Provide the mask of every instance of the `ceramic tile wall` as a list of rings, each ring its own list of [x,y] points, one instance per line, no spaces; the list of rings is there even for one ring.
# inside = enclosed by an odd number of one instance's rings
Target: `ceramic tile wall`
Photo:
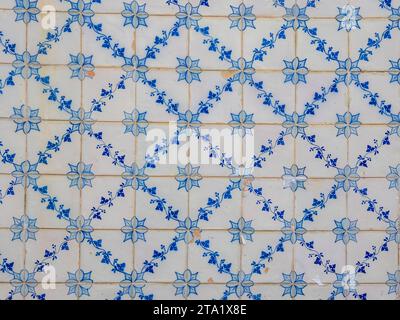
[[[0,296],[4,299],[396,299],[400,297],[400,128],[400,0],[193,0],[0,0],[0,207]],[[249,151],[247,162],[241,165],[228,149]],[[210,140],[210,132],[225,135],[227,140]],[[187,138],[203,143],[200,148],[188,147]],[[196,152],[206,151],[202,162]]]

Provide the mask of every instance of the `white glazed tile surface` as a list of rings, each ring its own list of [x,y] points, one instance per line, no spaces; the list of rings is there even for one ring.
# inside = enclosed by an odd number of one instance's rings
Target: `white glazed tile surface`
[[[0,299],[244,299],[400,299],[400,0],[14,0],[0,0]],[[183,140],[187,135],[186,127],[191,127],[194,141],[206,141],[209,131],[227,134],[227,140],[207,142],[204,162],[196,162],[196,150],[182,140],[176,145],[176,134]],[[233,149],[255,145],[244,175],[223,148],[230,143]],[[172,157],[174,146],[178,151],[178,161]],[[167,139],[153,140],[162,133]]]

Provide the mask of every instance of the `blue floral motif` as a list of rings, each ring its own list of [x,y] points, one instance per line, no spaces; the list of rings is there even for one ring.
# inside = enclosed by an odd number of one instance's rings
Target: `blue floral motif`
[[[17,124],[16,132],[23,131],[24,134],[28,134],[32,131],[40,131],[39,126],[40,121],[41,123],[41,118],[39,115],[39,109],[32,109],[28,106],[23,105],[19,108],[13,107],[14,114],[10,116],[16,125]]]
[[[13,217],[14,224],[10,227],[11,232],[13,233],[13,237],[12,240],[21,240],[21,242],[26,242],[30,239],[32,240],[36,240],[36,235],[35,235],[39,230],[36,224],[37,219],[32,219],[27,216],[28,215],[24,215],[19,218],[17,218]]]
[[[144,273],[142,272],[137,272],[135,269],[131,274],[126,273],[124,274],[124,278],[125,279],[120,282],[120,286],[123,290],[123,294],[128,296],[133,299],[139,296],[139,297],[143,296],[143,289],[146,285],[147,281],[144,278]]]
[[[235,114],[231,113],[231,117],[232,119],[229,123],[229,124],[233,129],[233,134],[237,133],[240,137],[244,137],[248,134],[252,135],[252,130],[255,126],[255,123],[253,119],[254,114],[247,114],[243,109],[239,114]]]
[[[357,183],[360,179],[360,177],[358,173],[358,167],[353,168],[346,164],[345,168],[342,169],[337,167],[338,173],[335,177],[335,180],[338,184],[338,188],[343,188],[345,192],[348,192],[351,188],[355,188],[357,187]]]
[[[86,296],[90,296],[90,288],[92,287],[93,281],[91,277],[92,272],[85,272],[81,269],[79,269],[74,273],[72,273],[68,272],[68,280],[66,281],[66,285],[68,288],[68,295],[72,295],[73,294],[77,297],[79,298],[86,295]]]
[[[400,191],[400,164],[396,166],[398,167],[393,167],[389,166],[389,173],[386,177],[386,179],[390,182],[389,189],[395,188],[396,189],[399,191]]]
[[[360,7],[356,8],[354,6],[350,5],[346,5],[342,8],[338,7],[339,13],[336,17],[336,19],[339,23],[339,27],[338,29],[339,31],[343,29],[344,29],[348,32],[356,28],[360,29],[360,27],[359,22],[362,18],[360,14],[359,15]]]
[[[40,12],[40,9],[37,7],[38,1],[26,0],[16,0],[16,5],[13,9],[16,14],[16,20],[14,21],[22,21],[27,24],[31,22],[32,21],[36,21],[37,23],[37,16]]]
[[[400,116],[397,105],[365,70],[370,70],[372,61],[385,61],[392,89],[400,82],[400,59],[389,49],[398,43],[400,8],[394,8],[393,0],[376,0],[376,9],[386,22],[381,29],[359,31],[362,48],[353,48],[353,57],[330,41],[329,34],[316,25],[309,25],[309,13],[316,14],[323,1],[308,0],[299,5],[294,1],[272,0],[284,20],[276,30],[254,32],[256,19],[265,13],[243,1],[225,3],[225,12],[216,12],[224,7],[208,0],[190,1],[166,0],[150,20],[150,0],[123,0],[115,13],[102,0],[65,0],[67,13],[56,16],[66,19],[53,28],[46,16],[42,27],[47,30],[36,44],[30,30],[24,42],[4,38],[13,35],[13,24],[29,29],[29,24],[39,20],[40,9],[37,0],[16,0],[4,14],[11,17],[12,24],[3,23],[5,30],[0,30],[0,45],[4,71],[0,84],[0,99],[4,107],[2,132],[5,138],[0,143],[1,175],[11,178],[0,189],[0,212],[12,212],[15,202],[26,194],[29,205],[26,209],[46,210],[66,224],[67,235],[57,244],[51,244],[28,264],[34,264],[33,271],[14,269],[21,257],[17,251],[5,247],[9,257],[0,252],[0,273],[11,288],[6,299],[21,298],[45,299],[47,294],[37,294],[35,276],[54,261],[63,263],[70,244],[89,246],[95,253],[94,258],[118,279],[113,283],[118,291],[108,291],[116,301],[125,298],[148,300],[160,298],[160,292],[147,285],[151,275],[163,271],[158,267],[174,270],[176,252],[189,245],[195,247],[212,271],[221,275],[208,281],[226,284],[227,289],[212,298],[237,298],[262,299],[262,294],[252,292],[255,286],[252,277],[262,273],[279,252],[286,251],[286,245],[300,245],[310,263],[333,278],[328,299],[350,295],[356,299],[368,299],[364,286],[357,287],[356,275],[368,273],[386,252],[398,248],[400,226],[397,212],[386,208],[388,199],[400,190],[400,165],[395,160],[387,170],[387,182],[377,179],[373,189],[362,184],[360,174],[366,175],[384,148],[396,156],[397,140],[400,136]],[[381,226],[387,235],[362,250],[359,261],[349,261],[355,272],[337,273],[341,262],[334,261],[313,236],[306,243],[304,234],[324,208],[331,206],[346,192],[354,192],[354,197]],[[254,176],[276,176],[276,163],[269,167],[269,160],[285,163],[278,150],[290,148],[293,139],[301,140],[301,154],[310,153],[307,161],[321,163],[320,170],[334,168],[339,171],[326,189],[321,185],[306,207],[298,208],[300,216],[293,218],[284,202],[278,206]],[[178,188],[198,194],[205,201],[190,207],[190,217],[170,203],[174,188],[155,186],[147,174],[163,179],[158,161],[185,133],[207,143],[208,156],[218,161],[220,167],[213,181],[231,173],[224,185],[203,186],[199,169],[193,163],[178,169]],[[251,222],[239,217],[225,226],[236,249],[246,243],[254,258],[240,272],[230,259],[230,248],[202,231],[214,226],[211,217],[235,206],[237,197],[245,196],[250,208],[255,205],[279,226],[274,230],[282,233],[275,243],[251,245],[255,232]],[[243,104],[264,106],[277,133],[276,137],[267,137],[249,163],[238,165],[200,129],[205,124],[228,125],[243,138],[254,131],[256,114],[239,113],[228,116],[241,95]],[[66,145],[77,144],[90,140],[97,145],[92,155],[110,163],[119,173],[103,173],[117,183],[108,185],[101,176],[97,177],[97,190],[87,190],[95,178],[91,166],[80,162],[69,166],[70,172],[54,172],[60,181],[80,189],[80,195],[95,192],[86,212],[73,212],[44,180],[38,180],[41,172],[54,171],[51,162],[72,158]],[[303,85],[301,95],[310,98],[292,111],[292,99],[276,89],[281,75],[277,72],[276,80],[264,77],[263,67],[282,64],[285,83],[297,85],[309,82],[308,67],[315,55],[301,57],[286,55],[276,64],[276,57],[283,51],[279,44],[291,42],[293,30],[302,35],[302,41],[325,61],[337,66],[332,83]],[[91,223],[97,219],[107,231],[110,221],[102,217],[129,202],[133,193],[143,218],[124,212],[129,218],[120,221],[121,235],[112,240],[123,242],[126,250],[143,240],[149,247],[149,256],[132,270],[123,255],[108,247],[109,241],[95,236]],[[356,91],[372,114],[336,114],[337,137],[324,144],[323,133],[316,130],[312,135],[307,130],[313,116],[318,116],[318,126],[331,123],[324,112],[327,103],[344,94],[347,89],[350,100]],[[151,153],[137,152],[132,166],[125,161],[133,156],[130,150],[117,150],[125,141],[118,141],[118,131],[97,131],[96,121],[110,123],[136,138],[123,137],[127,141],[138,141],[141,152],[149,131],[148,111],[153,108],[151,121],[156,124],[164,121],[178,122],[168,138],[162,137]],[[33,246],[38,235],[37,222],[26,213],[9,221],[8,233],[16,245],[20,241]],[[343,251],[348,244],[365,248],[364,244],[357,244],[357,222],[341,216],[329,224],[336,239],[332,245]],[[372,140],[345,168],[338,168],[343,152],[334,146],[343,142],[339,136],[347,138],[362,133]],[[307,179],[304,169],[294,165],[283,170],[283,187],[292,190],[302,204],[311,195],[304,190]],[[362,27],[360,9],[346,6],[330,12],[336,19],[330,27],[348,32]],[[66,282],[69,294],[79,298],[91,294],[94,273],[73,269]],[[86,80],[95,76],[94,57],[80,53],[79,32],[84,34],[84,50],[97,44],[100,58],[109,52],[111,60],[101,70],[112,70],[106,82]],[[197,294],[201,274],[186,270],[170,283],[184,299]],[[304,275],[291,271],[282,281],[283,294],[295,299],[306,286]],[[373,136],[375,131],[359,130],[361,117],[371,118],[375,110],[377,122],[388,124],[381,136]],[[160,243],[149,238],[147,223],[156,231],[165,229],[159,219],[167,219],[173,235]],[[389,270],[387,283],[389,294],[399,294],[399,269]],[[52,125],[63,124],[52,138],[40,122],[45,113]],[[121,113],[118,121],[108,115],[145,101],[146,109]],[[178,80],[191,85],[189,99],[173,84]],[[48,72],[61,63],[60,48],[67,60],[62,73]],[[242,33],[245,51],[235,45],[241,40],[225,43],[231,36],[238,36]],[[375,199],[374,190],[384,190],[390,188],[382,202]],[[217,76],[213,79],[201,72],[200,62]],[[170,71],[172,82],[158,75],[165,69]],[[164,64],[165,53],[169,60],[178,58],[176,65]],[[129,39],[124,39],[124,26],[131,30]],[[112,27],[107,16],[112,12],[116,20]],[[170,18],[171,24],[166,29],[160,21]],[[190,51],[178,53],[184,41]],[[151,222],[152,211],[159,212],[156,222]],[[27,107],[32,100],[43,101],[34,107]],[[169,15],[171,9],[177,11],[176,18]],[[307,163],[307,173],[316,166]],[[219,23],[226,29],[218,32]],[[364,125],[371,127],[370,118]],[[260,245],[262,252],[254,251]],[[46,107],[53,107],[49,114]],[[134,101],[129,101],[134,92]]]
[[[283,296],[288,295],[292,298],[294,298],[298,295],[304,295],[303,290],[307,285],[305,281],[303,280],[304,276],[304,272],[303,274],[298,274],[294,271],[292,271],[288,274],[282,274],[283,276],[283,280],[280,285],[284,288]]]
[[[347,85],[350,85],[353,81],[358,82],[359,82],[359,76],[361,72],[361,70],[358,66],[359,61],[353,61],[349,58],[344,61],[338,61],[339,65],[337,69],[335,74],[339,76],[338,80],[339,82],[343,82]]]
[[[305,185],[304,185],[308,178],[305,174],[305,167],[301,168],[294,164],[290,168],[284,167],[284,175],[282,175],[282,179],[284,180],[284,189],[289,188],[293,191],[291,192],[295,192],[299,189],[297,188],[305,189]]]
[[[92,127],[95,122],[92,118],[92,112],[86,112],[83,108],[79,108],[79,109],[75,111],[73,109],[71,112],[71,116],[69,120],[71,125],[72,125],[72,130],[73,132],[77,131],[81,135],[82,135],[86,132],[92,132]]]
[[[305,121],[305,115],[300,115],[296,112],[295,112],[291,115],[286,114],[285,116],[285,120],[282,125],[286,130],[285,134],[287,135],[288,134],[292,135],[293,138],[297,138],[298,134],[304,135],[305,134],[305,130],[308,126],[308,125]]]
[[[88,77],[89,78],[93,78],[94,74],[95,67],[92,63],[93,56],[86,56],[81,53],[74,55],[70,54],[70,58],[71,62],[67,65],[72,72],[72,74],[71,78],[77,78],[82,81],[83,80]]]
[[[73,22],[78,22],[80,26],[84,26],[86,24],[92,24],[92,18],[95,14],[91,7],[92,5],[92,1],[85,2],[84,0],[77,0],[77,2],[75,2],[69,1],[71,7],[68,11],[69,15],[70,15]]]
[[[344,218],[340,221],[338,221],[334,220],[336,227],[332,230],[333,232],[336,236],[335,242],[341,241],[345,244],[347,244],[351,241],[357,242],[357,240],[356,236],[359,231],[359,229],[357,226],[357,220],[352,221],[348,218]]]
[[[346,297],[353,293],[354,295],[356,292],[356,288],[358,284],[358,283],[355,279],[355,275],[350,273],[351,272],[347,271],[343,273],[337,273],[336,275],[336,279],[333,284],[333,286],[337,292],[338,295],[342,294],[345,298]]]
[[[146,7],[146,3],[145,3],[141,5],[135,0],[130,3],[125,3],[124,1],[124,9],[121,14],[125,18],[124,25],[124,26],[131,25],[134,29],[138,29],[140,26],[147,27],[146,20],[149,16],[147,12],[145,11]]]
[[[252,169],[254,168],[245,168],[238,166],[240,167],[234,167],[232,168],[232,172],[230,176],[230,182],[234,184],[232,185],[236,188],[239,188],[240,190],[244,190],[248,188],[255,179],[253,175],[251,174],[253,170]]]
[[[298,221],[294,218],[289,221],[284,220],[284,226],[281,230],[284,235],[284,241],[290,241],[294,245],[297,241],[301,242],[305,242],[304,241],[303,235],[308,231],[303,227],[303,224],[304,220],[302,220]]]
[[[198,23],[199,21],[202,17],[200,13],[199,12],[199,6],[193,6],[192,4],[188,3],[185,5],[178,5],[179,7],[179,11],[176,15],[176,18],[177,16],[179,22],[179,26],[186,26],[187,29],[190,29],[192,27],[199,27]]]
[[[246,7],[242,2],[238,7],[236,7],[232,5],[230,6],[232,11],[232,13],[228,16],[231,21],[231,25],[230,28],[237,28],[241,31],[244,31],[247,27],[254,28],[255,30],[254,21],[256,20],[256,16],[252,13],[253,7],[253,6]]]
[[[191,81],[201,81],[200,78],[201,69],[199,66],[199,59],[195,60],[192,60],[191,57],[187,56],[186,58],[177,58],[179,64],[176,68],[176,70],[179,75],[178,81],[184,80],[189,84],[193,82]]]
[[[227,286],[230,294],[233,293],[239,298],[246,294],[250,294],[251,292],[251,287],[254,286],[254,282],[251,279],[251,274],[247,274],[242,271],[240,271],[236,274],[231,274],[231,280],[227,282]]]
[[[91,225],[91,220],[89,219],[85,219],[82,215],[74,219],[70,219],[69,222],[70,223],[66,230],[70,234],[70,238],[71,240],[75,240],[79,243],[81,243],[85,241],[86,240],[90,240],[91,238],[91,234],[94,230],[92,226]]]
[[[252,236],[255,232],[255,229],[251,226],[252,222],[250,219],[250,221],[246,221],[242,216],[237,222],[231,221],[230,222],[231,225],[228,231],[233,236],[231,242],[233,242],[237,241],[240,243],[245,243],[246,240],[251,241],[253,241]]]
[[[306,79],[306,75],[307,75],[309,71],[307,67],[306,66],[307,59],[301,60],[297,57],[291,61],[288,61],[284,60],[285,65],[285,69],[283,69],[283,72],[285,76],[285,83],[287,82],[291,82],[295,85],[296,85],[300,82],[307,83]]]
[[[237,81],[241,84],[245,84],[247,82],[253,82],[253,75],[254,75],[256,71],[253,67],[253,61],[247,61],[242,57],[237,60],[232,60],[232,67],[229,69],[235,72],[232,78],[233,81]]]
[[[139,110],[135,109],[130,113],[126,112],[124,112],[124,116],[123,123],[125,127],[125,134],[130,133],[131,133],[136,137],[142,134],[146,135],[147,131],[146,130],[149,125],[148,121],[146,119],[147,112],[142,112],[144,113],[139,112]]]
[[[394,294],[399,295],[400,293],[400,270],[398,270],[393,273],[394,274],[387,272],[388,279],[386,282],[386,284],[389,288],[388,294]]]
[[[197,278],[198,276],[198,272],[194,273],[188,269],[183,272],[184,273],[175,272],[176,276],[177,279],[175,280],[173,284],[176,289],[176,294],[175,292],[175,296],[182,295],[182,297],[186,298],[193,294],[197,296],[197,288],[200,284],[200,282]]]
[[[145,225],[145,223],[146,219],[140,220],[136,217],[135,217],[131,219],[123,219],[124,221],[124,225],[121,230],[124,235],[124,242],[129,241],[129,240],[133,243],[135,243],[140,240],[146,241],[145,236],[145,235],[148,231],[148,229]]]
[[[91,187],[92,187],[92,181],[95,177],[92,171],[92,164],[85,164],[82,162],[80,162],[75,165],[71,164],[68,164],[71,170],[67,173],[67,177],[70,181],[70,187],[76,187],[81,190],[85,188],[86,186]]]
[[[137,190],[145,185],[144,182],[148,179],[148,175],[145,174],[144,169],[145,168],[139,168],[136,163],[134,163],[130,166],[125,166],[125,170],[122,174],[122,177],[125,181],[125,185],[129,187],[129,186],[133,188],[135,190]]]
[[[14,293],[17,294],[21,294],[22,297],[27,297],[29,293],[30,294],[34,295],[35,293],[35,288],[37,287],[38,283],[36,279],[35,278],[35,273],[30,273],[28,270],[24,269],[18,273],[14,273],[13,278],[10,282],[14,289]]]
[[[188,136],[192,135],[194,133],[198,134],[199,132],[199,128],[201,127],[201,123],[199,120],[199,113],[192,113],[192,111],[188,110],[184,113],[178,113],[178,116],[177,125],[181,132],[187,135]]]
[[[38,57],[38,55],[32,55],[27,51],[26,51],[22,54],[16,54],[15,57],[16,59],[12,64],[15,69],[15,74],[17,75],[21,75],[22,79],[27,79],[31,78],[32,75],[36,76],[38,75],[38,71],[41,67],[40,63],[37,61]]]
[[[389,241],[394,241],[398,244],[400,244],[400,218],[398,218],[398,219],[394,221],[391,220],[390,219],[388,229],[387,227],[386,231],[389,235]]]
[[[389,19],[392,23],[392,27],[395,28],[400,28],[400,7],[398,8],[391,7],[391,16],[390,14]]]
[[[391,66],[389,70],[389,75],[390,73],[391,77],[390,83],[395,83],[396,81],[399,85],[400,83],[400,58],[398,61],[394,61],[390,60]]]
[[[287,26],[294,29],[294,30],[298,30],[299,28],[303,28],[307,26],[306,22],[310,19],[306,13],[306,8],[301,8],[296,4],[291,8],[285,8],[286,12],[286,13],[283,18],[287,22]]]
[[[184,220],[179,222],[179,226],[175,230],[178,234],[178,239],[180,240],[184,240],[185,243],[188,244],[194,241],[195,237],[200,233],[200,229],[198,226],[198,220],[193,220],[188,217]]]
[[[125,63],[122,67],[123,71],[127,72],[126,73],[126,77],[128,78],[132,78],[133,82],[137,82],[140,80],[146,81],[146,73],[148,72],[148,68],[146,65],[146,60],[144,59],[139,58],[139,57],[135,55],[131,57],[124,57]]]
[[[199,182],[202,178],[202,177],[199,173],[199,171],[200,167],[194,167],[189,163],[184,167],[179,167],[178,165],[178,175],[176,176],[176,180],[179,184],[178,189],[179,190],[183,188],[184,189],[188,192],[190,190],[194,187],[200,187]]]
[[[391,129],[391,133],[394,134],[398,134],[396,135],[400,137],[400,113],[398,114],[392,114],[391,117],[391,121],[388,125]]]
[[[353,135],[358,135],[357,129],[361,126],[361,121],[360,123],[359,118],[360,114],[354,114],[354,115],[349,112],[344,113],[346,114],[341,115],[337,114],[337,118],[338,120],[335,125],[335,126],[338,130],[337,136],[343,135],[348,139]]]
[[[25,161],[20,164],[14,164],[14,170],[11,174],[15,179],[15,183],[16,185],[21,184],[25,187],[34,186],[36,186],[37,182],[37,180],[40,176],[39,171],[38,173],[37,168],[38,164],[31,164],[30,161]]]

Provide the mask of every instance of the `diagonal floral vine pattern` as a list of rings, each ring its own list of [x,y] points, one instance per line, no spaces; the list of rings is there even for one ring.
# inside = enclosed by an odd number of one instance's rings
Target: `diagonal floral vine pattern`
[[[5,299],[255,299],[398,299],[400,282],[400,66],[400,1],[394,0],[351,1],[347,4],[325,0],[272,1],[166,0],[59,0],[50,11],[46,1],[13,1],[0,6],[0,160],[0,296]],[[254,145],[245,163],[238,163],[232,153],[226,152],[227,140],[242,152]],[[212,131],[229,138],[222,143],[213,139]],[[200,143],[201,161],[196,162],[199,151],[186,141]]]

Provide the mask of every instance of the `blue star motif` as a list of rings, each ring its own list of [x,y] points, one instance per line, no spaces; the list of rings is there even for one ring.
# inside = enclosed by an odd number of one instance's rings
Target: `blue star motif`
[[[400,244],[400,219],[399,217],[396,221],[389,220],[389,226],[386,230],[386,231],[389,235],[389,241],[394,241],[398,244]]]
[[[346,5],[342,8],[338,7],[339,13],[336,17],[336,19],[339,23],[339,27],[338,29],[339,31],[343,29],[344,29],[348,32],[356,28],[360,29],[360,27],[359,22],[362,18],[360,14],[359,15],[360,7],[356,8],[351,5]]]
[[[176,294],[175,292],[175,296],[182,295],[182,297],[186,298],[193,294],[197,296],[197,290],[196,288],[200,285],[200,281],[197,279],[198,275],[198,272],[194,273],[188,269],[183,272],[184,273],[175,272],[176,276],[177,279],[174,281],[173,285],[176,289]]]
[[[336,227],[332,230],[333,232],[336,236],[335,242],[341,241],[345,244],[347,244],[351,241],[357,242],[357,240],[356,236],[359,231],[359,228],[357,228],[357,220],[352,221],[348,218],[344,218],[340,221],[338,221],[334,220]]]
[[[305,130],[308,126],[308,125],[305,121],[305,115],[300,115],[296,112],[295,112],[291,115],[285,114],[285,116],[286,120],[283,122],[282,127],[286,129],[285,134],[286,135],[290,134],[293,138],[297,138],[298,134],[305,135]]]
[[[122,174],[122,178],[125,180],[125,184],[126,186],[130,186],[135,190],[140,190],[138,189],[145,186],[145,182],[149,177],[145,173],[145,169],[143,168],[139,168],[136,163],[134,163],[130,166],[125,166],[125,170]]]
[[[304,185],[308,178],[305,174],[305,171],[306,167],[300,168],[296,165],[294,164],[290,168],[284,167],[284,175],[283,173],[282,178],[284,181],[284,189],[289,188],[293,191],[291,192],[296,192],[299,188],[301,189],[305,189],[305,185]]]
[[[307,67],[306,66],[307,59],[301,60],[297,57],[291,61],[288,61],[284,60],[285,66],[286,68],[282,70],[285,76],[285,83],[287,82],[291,82],[295,85],[299,83],[300,82],[307,83],[306,79],[306,75],[307,75],[309,71]]]
[[[29,293],[30,294],[34,295],[36,293],[35,290],[36,286],[37,288],[38,283],[35,279],[35,273],[33,272],[31,273],[25,269],[23,269],[18,273],[14,272],[13,277],[13,278],[10,282],[14,289],[15,294],[21,294],[22,297],[27,297]]]
[[[389,70],[389,75],[390,73],[391,77],[390,83],[395,83],[396,81],[399,85],[400,83],[400,58],[398,61],[394,61],[390,60],[391,66]]]
[[[399,191],[400,191],[400,164],[395,167],[393,167],[389,166],[389,173],[386,177],[386,179],[390,182],[389,189],[395,188],[396,189]]]
[[[38,55],[32,55],[27,51],[26,51],[22,54],[16,54],[15,57],[16,59],[12,64],[15,69],[15,73],[16,75],[20,75],[24,79],[30,79],[32,75],[36,76],[39,75],[38,71],[41,67],[40,63],[37,61],[38,57]]]
[[[228,16],[231,21],[231,25],[230,28],[237,28],[241,31],[244,31],[247,27],[254,28],[255,30],[254,21],[256,20],[256,16],[252,13],[253,7],[254,6],[247,7],[242,3],[237,7],[236,7],[232,5],[230,6],[232,11],[232,13]]]
[[[294,271],[292,271],[288,274],[282,274],[283,276],[283,280],[280,285],[284,288],[283,296],[288,295],[292,298],[294,298],[298,295],[304,295],[303,290],[307,285],[305,281],[303,280],[304,276],[304,272],[303,274],[298,274]]]
[[[389,15],[389,19],[392,23],[392,27],[395,28],[400,28],[400,7],[396,8],[392,7],[391,10],[392,11],[390,17]]]
[[[245,221],[245,219],[241,217],[237,222],[231,221],[230,222],[231,225],[228,231],[233,236],[231,242],[233,242],[237,241],[240,243],[245,243],[245,240],[252,241],[253,241],[252,236],[256,230],[251,226],[252,222],[253,221]]]
[[[129,295],[129,297],[133,299],[139,296],[139,297],[143,295],[143,289],[146,285],[147,281],[145,280],[144,279],[144,273],[142,272],[137,272],[135,269],[132,273],[128,274],[129,273],[124,273],[124,278],[125,279],[120,282],[120,287],[122,288],[123,294]]]
[[[201,81],[199,76],[201,72],[201,70],[199,66],[199,61],[201,60],[192,60],[188,55],[188,57],[181,59],[183,58],[177,58],[179,64],[176,69],[176,70],[179,75],[178,81],[184,80],[189,84],[193,82],[191,81]]]
[[[360,177],[357,172],[358,171],[358,167],[353,168],[348,165],[346,165],[346,167],[342,169],[337,167],[338,173],[335,177],[335,181],[338,182],[338,188],[343,188],[345,192],[348,192],[351,188],[355,188],[357,187],[357,183],[360,179]]]
[[[95,122],[92,118],[92,112],[86,112],[83,108],[79,108],[77,111],[71,110],[71,116],[69,120],[71,125],[72,125],[72,132],[78,131],[80,135],[82,135],[86,132],[92,132],[92,127]]]
[[[92,181],[95,177],[92,171],[92,164],[85,164],[82,162],[80,162],[75,165],[71,164],[68,164],[71,170],[67,173],[67,177],[70,181],[70,187],[76,187],[80,190],[84,189],[86,186],[91,187],[92,187]]]
[[[339,77],[338,79],[339,83],[343,81],[346,85],[350,85],[353,81],[358,82],[359,82],[359,76],[361,72],[361,70],[358,66],[359,61],[353,61],[349,58],[344,61],[338,61],[339,65],[339,66],[336,70],[336,75],[340,76]]]
[[[303,28],[308,26],[306,23],[309,19],[308,14],[307,16],[306,11],[307,7],[301,8],[296,4],[291,8],[285,8],[286,12],[286,13],[283,18],[286,21],[287,27],[294,28],[292,29],[297,30],[301,27]]]
[[[146,5],[145,3],[141,5],[135,0],[134,1],[130,3],[125,3],[124,1],[124,9],[121,14],[125,19],[124,24],[124,26],[131,25],[134,29],[138,29],[140,26],[147,27],[146,20],[149,16],[147,12],[145,11]]]
[[[357,129],[361,126],[361,121],[360,123],[359,118],[360,114],[354,114],[354,115],[349,112],[344,113],[346,114],[341,115],[337,114],[337,118],[338,120],[334,126],[338,129],[337,136],[343,135],[348,139],[352,135],[358,135]]]
[[[12,217],[14,222],[10,229],[13,234],[13,236],[12,240],[21,240],[21,242],[26,242],[31,239],[32,240],[36,240],[36,236],[35,235],[39,230],[36,224],[37,219],[32,219],[27,216],[28,215],[24,215],[19,218]]]
[[[140,220],[136,217],[135,217],[131,219],[123,219],[124,221],[124,225],[121,229],[121,230],[124,235],[124,242],[129,241],[129,240],[133,243],[135,243],[140,240],[145,241],[146,241],[145,236],[145,235],[148,231],[148,229],[145,225],[145,223],[146,219]]]
[[[135,109],[130,113],[126,112],[124,112],[124,116],[123,123],[125,127],[125,134],[130,133],[131,133],[136,137],[142,134],[146,135],[147,133],[148,121],[146,120],[146,116],[147,112],[142,112],[144,113],[139,112],[139,110]]]
[[[184,167],[179,167],[178,165],[178,175],[176,176],[176,180],[179,183],[178,190],[183,189],[184,189],[188,192],[190,190],[194,187],[200,188],[199,182],[202,178],[202,177],[199,173],[199,171],[200,167],[194,167],[189,163]]]
[[[243,110],[238,114],[232,114],[231,112],[231,119],[232,119],[229,123],[229,124],[233,129],[233,133],[235,134],[236,133],[240,135],[238,136],[244,137],[248,134],[252,135],[252,130],[255,126],[255,121],[254,123],[253,118],[254,114],[248,114]]]
[[[68,293],[66,294],[70,295],[74,294],[75,296],[79,298],[86,295],[86,296],[90,296],[90,288],[92,287],[93,281],[91,277],[92,272],[84,272],[81,268],[74,273],[72,273],[68,272],[68,280],[66,281],[66,285],[68,289]]]
[[[41,10],[37,7],[38,1],[26,0],[16,0],[16,5],[13,9],[16,14],[16,20],[14,21],[22,21],[26,24],[32,22],[30,21],[34,21],[38,22],[37,17]]]
[[[127,72],[126,73],[126,77],[128,78],[132,78],[133,82],[137,82],[140,80],[146,81],[146,74],[148,70],[148,68],[145,63],[146,63],[145,59],[141,59],[137,56],[135,55],[131,57],[124,57],[125,63],[122,67],[123,71]]]
[[[188,110],[184,113],[178,113],[178,117],[177,124],[179,131],[189,136],[195,133],[199,134],[199,128],[201,127],[201,123],[199,120],[199,116],[201,116],[197,113],[192,113],[192,110]]]
[[[400,113],[398,114],[392,114],[391,116],[391,120],[392,120],[388,125],[391,129],[391,133],[394,134],[395,134],[400,137]]]
[[[386,284],[389,288],[388,294],[394,294],[399,295],[400,293],[400,270],[398,270],[393,273],[387,273],[388,279],[386,282]]]
[[[81,243],[85,241],[86,240],[90,240],[91,238],[91,234],[94,230],[92,226],[91,225],[91,219],[85,219],[82,215],[74,219],[70,219],[69,221],[69,225],[66,229],[69,234],[70,234],[70,238],[71,240],[75,240],[79,243]]]
[[[30,161],[25,161],[20,164],[14,164],[14,170],[11,174],[15,179],[14,183],[17,185],[20,184],[27,187],[31,186],[36,186],[37,184],[37,180],[40,176],[39,172],[37,170],[38,164],[31,164]]]
[[[290,241],[294,245],[297,241],[301,242],[305,242],[304,241],[303,235],[308,231],[303,227],[303,220],[298,221],[294,218],[289,221],[285,220],[284,221],[284,226],[281,230],[284,235],[284,241]]]
[[[178,17],[179,26],[186,26],[187,29],[189,29],[193,26],[194,27],[199,27],[198,22],[202,17],[199,12],[199,6],[193,6],[192,4],[188,3],[184,6],[182,5],[178,5],[179,7],[179,11],[176,15],[177,19]]]
[[[15,124],[17,124],[16,132],[23,131],[24,134],[28,134],[32,131],[40,131],[39,126],[40,121],[41,123],[41,118],[39,115],[39,109],[32,109],[28,106],[23,105],[19,108],[13,108],[14,113],[11,117]]]
[[[188,217],[184,220],[179,222],[179,226],[175,230],[178,234],[178,239],[180,240],[184,240],[185,243],[188,244],[192,242],[194,240],[196,233],[200,232],[200,228],[198,228],[198,220],[193,220]]]
[[[251,287],[254,286],[254,282],[251,279],[252,274],[246,274],[242,271],[240,271],[236,274],[231,274],[231,280],[227,282],[227,286],[229,290],[229,294],[233,293],[239,298],[246,294],[250,294],[251,292]]]
[[[356,280],[355,279],[355,275],[351,273],[348,271],[345,272],[336,274],[336,279],[334,283],[333,282],[333,286],[337,292],[337,294],[341,294],[345,297],[349,296],[352,293],[356,293],[356,288],[358,284]]]
[[[232,60],[232,67],[229,69],[235,72],[232,78],[233,81],[237,81],[241,84],[245,84],[248,80],[249,83],[253,82],[253,75],[254,75],[256,71],[253,67],[253,61],[247,61],[242,57],[237,60],[236,61]]]
[[[76,2],[69,1],[71,7],[68,11],[69,15],[70,15],[73,22],[78,22],[80,26],[82,26],[86,24],[92,24],[92,18],[95,14],[93,10],[91,9],[92,3],[92,1],[86,2],[83,0],[79,0]]]
[[[92,63],[93,56],[86,56],[80,53],[76,55],[77,56],[70,54],[70,57],[71,61],[68,65],[69,69],[73,72],[71,78],[77,78],[82,81],[83,80],[88,77],[89,78],[93,78],[94,74],[95,67]]]

